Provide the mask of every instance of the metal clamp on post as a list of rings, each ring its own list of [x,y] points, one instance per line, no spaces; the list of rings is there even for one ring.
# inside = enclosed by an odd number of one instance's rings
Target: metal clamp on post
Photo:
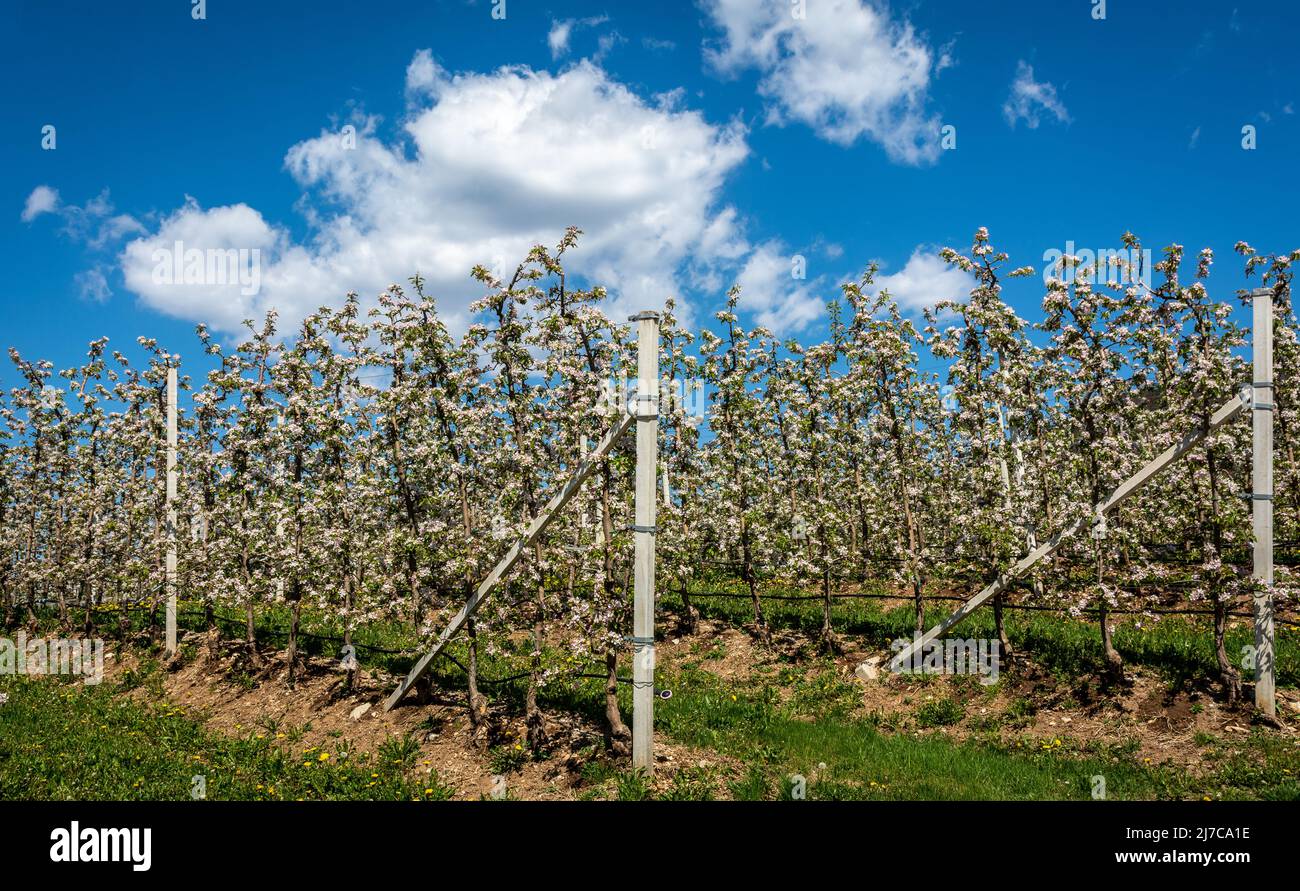
[[[626,528],[635,532],[644,532],[653,535],[657,533],[657,526],[652,525],[650,526],[632,525]]]
[[[633,647],[638,649],[646,647],[654,648],[654,638],[640,637],[629,635],[624,637],[624,641],[631,643]]]
[[[629,414],[639,421],[644,420],[656,420],[659,416],[658,410],[659,404],[659,397],[656,395],[648,395],[638,394],[629,401],[627,408]],[[633,407],[634,404],[648,402],[653,405],[653,409],[652,413],[640,413],[639,409]]]
[[[1271,493],[1267,494],[1259,493],[1245,492],[1240,494],[1237,496],[1248,500],[1263,501],[1272,501],[1274,496]]]

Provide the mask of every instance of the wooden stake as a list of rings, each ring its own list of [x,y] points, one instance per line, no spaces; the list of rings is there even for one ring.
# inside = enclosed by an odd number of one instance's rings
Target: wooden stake
[[[177,650],[177,539],[176,535],[177,515],[175,504],[177,493],[177,441],[178,421],[177,368],[169,365],[167,377],[166,460],[166,544],[165,567],[166,606],[165,619],[166,654],[169,658],[175,655]]]
[[[654,643],[655,577],[655,542],[658,420],[659,400],[659,315],[653,312],[644,312],[630,318],[638,324],[638,388],[634,406],[637,423],[637,460],[635,476],[635,521],[633,663],[633,724],[632,767],[648,774],[653,773],[653,727],[655,650]]]
[[[1254,539],[1253,556],[1253,577],[1262,587],[1254,593],[1255,671],[1255,705],[1270,718],[1276,715],[1275,692],[1273,575],[1273,426],[1274,404],[1273,369],[1273,289],[1264,288],[1252,291],[1253,313],[1252,351],[1253,355],[1252,419],[1253,445],[1252,488],[1252,512]]]

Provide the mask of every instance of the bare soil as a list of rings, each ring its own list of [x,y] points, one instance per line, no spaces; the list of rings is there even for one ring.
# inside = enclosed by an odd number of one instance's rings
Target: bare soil
[[[353,690],[347,691],[336,659],[314,658],[301,663],[300,676],[292,689],[287,686],[283,654],[264,652],[266,667],[250,679],[240,647],[225,641],[216,660],[207,657],[203,637],[187,635],[187,642],[199,644],[199,655],[163,675],[163,698],[212,730],[229,735],[265,734],[288,750],[312,747],[328,750],[347,742],[355,752],[375,752],[387,738],[414,735],[421,743],[415,771],[430,774],[455,789],[454,798],[475,800],[492,796],[500,775],[511,797],[532,800],[566,800],[594,790],[581,776],[584,765],[605,758],[601,728],[575,715],[552,711],[545,713],[548,744],[546,760],[521,760],[506,775],[493,770],[491,752],[476,747],[463,697],[452,697],[438,690],[415,692],[390,713],[381,708],[398,679],[372,670],[358,670]],[[716,753],[691,749],[660,738],[656,742],[657,770],[649,788],[658,792],[671,786],[673,775],[681,768],[705,768],[728,775],[734,766]],[[492,709],[488,743],[492,748],[525,746],[526,730],[523,718]],[[110,682],[148,657],[128,649],[106,661],[105,676]],[[140,686],[126,694],[142,701],[154,698],[148,690]],[[612,764],[615,769],[629,768],[626,757]]]
[[[1228,707],[1215,688],[1174,690],[1155,672],[1140,666],[1126,666],[1125,683],[1105,688],[1093,678],[1061,679],[1019,654],[992,694],[972,677],[901,675],[882,670],[874,681],[857,677],[854,669],[869,658],[882,656],[878,649],[865,649],[851,637],[840,636],[842,651],[832,660],[837,674],[861,687],[860,717],[876,716],[884,731],[937,734],[956,740],[994,737],[1003,745],[1029,747],[1094,742],[1121,747],[1137,745],[1135,756],[1146,764],[1174,766],[1200,774],[1213,768],[1205,738],[1244,739],[1252,729],[1253,715],[1249,706]],[[698,637],[669,639],[659,649],[663,665],[689,657],[715,676],[736,681],[773,677],[764,668],[806,661],[810,672],[817,667],[809,639],[791,634],[775,633],[772,648],[764,648],[743,630],[710,621],[701,621]],[[920,727],[913,714],[925,703],[948,698],[963,704],[964,717],[950,726]],[[1282,734],[1300,734],[1300,692],[1282,689],[1277,695]],[[788,687],[778,691],[788,697]]]
[[[670,667],[689,660],[720,679],[740,683],[759,680],[777,685],[779,696],[792,697],[791,683],[779,684],[775,668],[796,668],[794,682],[830,669],[861,692],[855,717],[872,718],[883,731],[942,735],[955,740],[992,738],[1009,747],[1057,747],[1091,742],[1133,748],[1145,763],[1175,767],[1199,774],[1213,769],[1205,737],[1245,739],[1253,718],[1247,707],[1228,708],[1214,689],[1173,689],[1153,671],[1129,666],[1124,684],[1103,689],[1093,678],[1059,678],[1020,655],[992,691],[970,677],[897,675],[884,670],[872,681],[855,676],[855,667],[879,652],[850,637],[840,637],[841,651],[828,662],[806,636],[776,629],[765,646],[747,630],[703,619],[695,636],[669,633],[657,650],[661,666]],[[421,743],[415,771],[435,774],[463,800],[490,797],[498,780],[492,752],[475,746],[463,695],[425,688],[388,714],[381,706],[398,679],[372,670],[358,671],[354,690],[344,690],[344,676],[335,659],[307,659],[293,690],[286,685],[283,654],[265,653],[266,667],[250,676],[240,644],[223,641],[216,657],[209,657],[203,638],[190,634],[186,641],[197,645],[199,655],[163,674],[163,698],[216,732],[237,735],[266,733],[287,749],[334,748],[346,742],[357,752],[375,751],[387,738],[411,734]],[[549,800],[615,796],[612,783],[584,780],[584,766],[601,761],[614,771],[628,769],[627,759],[612,760],[604,753],[602,729],[583,717],[551,710],[546,713],[547,757],[543,760],[519,759],[504,777],[511,798]],[[717,798],[728,797],[727,780],[742,775],[745,765],[714,752],[679,745],[660,737],[656,739],[657,768],[650,789],[665,791],[679,771],[688,770],[697,783],[702,776]],[[488,745],[497,753],[526,745],[523,717],[493,708]],[[915,717],[922,705],[947,698],[962,705],[962,718],[947,726],[923,727]],[[1300,732],[1300,693],[1279,690],[1280,734]],[[105,673],[112,679],[148,658],[129,648],[109,660]],[[145,700],[153,695],[141,686],[127,694]]]

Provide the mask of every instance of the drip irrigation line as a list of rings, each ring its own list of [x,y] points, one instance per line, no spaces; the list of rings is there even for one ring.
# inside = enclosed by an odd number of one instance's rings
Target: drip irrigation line
[[[403,650],[393,650],[359,642],[354,640],[348,644],[354,647],[377,653],[388,655],[402,655],[408,652]],[[339,644],[344,644],[344,638],[338,636],[324,635],[299,630],[296,635],[301,638]],[[272,627],[257,628],[258,632],[276,636],[287,637],[289,633],[288,629]],[[213,618],[238,627],[244,627],[246,623],[244,619],[234,619],[215,612]],[[181,612],[182,616],[205,618],[204,613],[192,611]]]
[[[100,604],[93,608],[97,612],[147,612],[153,610],[153,606],[108,606]],[[352,640],[350,645],[356,648],[387,655],[403,655],[411,652],[404,650],[392,650]],[[297,636],[304,639],[310,639],[332,643],[343,644],[344,638],[337,636],[325,635],[299,630]],[[289,630],[272,626],[257,627],[257,634],[264,635],[287,637]],[[233,618],[214,611],[213,619],[237,627],[245,627],[246,620]],[[207,614],[199,611],[185,610],[178,612],[178,617],[205,619]]]
[[[1106,610],[1109,614],[1138,615],[1195,615],[1214,616],[1213,610],[1202,610],[1175,608],[1169,609],[1139,610],[1114,608]],[[859,592],[831,594],[831,599],[874,599],[911,600],[902,595]],[[1069,612],[1070,608],[1046,605],[1004,603],[1003,609],[1015,610],[1058,612]],[[824,595],[778,595],[758,594],[759,600],[812,601],[825,601]],[[751,596],[746,593],[720,592],[688,592],[688,598],[700,597],[750,600]],[[926,595],[925,601],[965,602],[969,597],[949,595]],[[1253,614],[1246,612],[1227,612],[1229,617],[1253,618]],[[1083,608],[1082,613],[1097,613],[1097,607]]]
[[[492,686],[504,685],[530,676],[532,672],[523,672],[502,678],[486,678],[479,675],[476,679],[476,683]],[[609,677],[604,674],[579,671],[560,673],[560,676],[582,679],[595,679],[607,681]],[[445,650],[442,655],[468,675],[468,669],[457,659]],[[637,687],[636,681],[629,677],[617,677],[616,680],[621,683],[630,683]]]

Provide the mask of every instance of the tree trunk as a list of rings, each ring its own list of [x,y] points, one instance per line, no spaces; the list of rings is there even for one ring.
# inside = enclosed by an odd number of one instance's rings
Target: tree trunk
[[[915,610],[915,631],[918,635],[925,632],[925,604],[923,596],[923,581],[918,573],[914,570],[912,574],[913,597]]]
[[[823,562],[822,583],[823,605],[822,625],[819,636],[819,647],[829,654],[839,653],[841,649],[832,627],[832,607],[831,574],[829,564],[826,559],[825,548],[823,548]],[[824,530],[823,531],[823,541],[825,541]]]
[[[1012,648],[1006,630],[1004,616],[1004,593],[999,593],[993,599],[993,610],[996,632],[1001,651],[1001,658],[1008,659],[1012,656]]]
[[[349,692],[355,689],[358,670],[353,641],[354,609],[356,584],[350,564],[350,552],[345,548],[344,553],[345,613],[346,619],[344,627],[343,645],[344,651],[350,656],[349,665],[345,672],[344,691]]]
[[[1228,704],[1233,707],[1241,698],[1241,677],[1227,656],[1225,640],[1230,602],[1224,599],[1221,580],[1217,575],[1207,580],[1214,611],[1214,636],[1217,666]],[[1218,485],[1218,466],[1214,450],[1206,446],[1207,468],[1210,490],[1210,514],[1204,550],[1208,552],[1212,548],[1216,557],[1222,559],[1222,532],[1219,522]]]
[[[245,640],[250,659],[254,668],[261,668],[263,663],[262,657],[257,647],[255,627],[255,609],[253,603],[249,602],[246,606]]]
[[[748,589],[751,598],[757,635],[760,640],[765,643],[770,642],[770,633],[762,609],[757,587],[757,581],[753,570],[752,557],[747,520],[742,519],[742,578]],[[742,506],[742,510],[747,510],[747,506]]]
[[[1099,598],[1099,624],[1101,635],[1106,674],[1109,680],[1116,682],[1123,681],[1123,659],[1113,645],[1112,630],[1108,621],[1108,605],[1103,596]]]
[[[93,591],[89,581],[83,581],[82,585],[82,589],[85,605],[83,629],[83,636],[87,639],[92,639],[94,632],[94,612]]]
[[[605,691],[606,741],[607,749],[616,756],[623,757],[629,756],[631,752],[631,733],[622,720],[617,694],[618,676],[617,677],[618,659],[617,650],[611,647],[605,653],[606,675]]]
[[[480,693],[478,685],[478,644],[476,622],[472,618],[467,621],[468,647],[467,672],[467,690],[472,739],[475,746],[480,749],[486,749],[488,742],[488,714],[486,697]]]
[[[301,605],[299,592],[295,591],[292,595],[292,600],[287,649],[287,668],[286,683],[291,689],[295,686],[298,657],[298,639]]]
[[[545,598],[545,580],[541,573],[542,561],[542,549],[539,541],[534,546],[534,562],[538,572],[533,629],[533,648],[525,706],[525,717],[528,746],[535,752],[540,752],[546,743],[544,720],[538,702],[538,691],[540,684],[542,669],[542,653],[544,642]]]
[[[680,596],[682,600],[685,614],[684,619],[684,630],[687,635],[692,635],[698,632],[699,611],[691,604],[688,581],[683,577],[680,582]]]
[[[1226,649],[1225,639],[1227,626],[1229,604],[1220,597],[1214,596],[1214,635],[1216,659],[1225,696],[1229,706],[1235,706],[1240,702],[1242,691],[1242,684],[1240,675],[1229,659]]]

